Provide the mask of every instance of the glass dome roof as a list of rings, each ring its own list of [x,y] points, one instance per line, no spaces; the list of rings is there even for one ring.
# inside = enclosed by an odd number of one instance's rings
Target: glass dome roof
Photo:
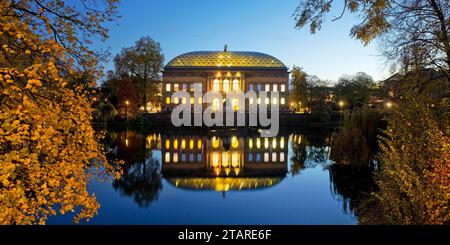
[[[231,51],[198,51],[196,52],[191,52],[180,55],[171,60],[166,66],[166,68],[232,68],[275,69],[288,69],[281,61],[274,57],[263,53],[253,52]]]

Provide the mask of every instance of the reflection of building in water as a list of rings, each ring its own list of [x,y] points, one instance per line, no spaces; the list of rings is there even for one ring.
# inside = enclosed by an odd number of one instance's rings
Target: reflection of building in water
[[[279,182],[286,176],[287,170],[287,138],[280,136],[272,138],[266,138],[246,136],[246,137],[231,136],[227,137],[211,136],[200,136],[188,135],[181,136],[175,135],[166,136],[162,135],[162,172],[164,177],[170,182],[179,187],[191,189],[212,189],[217,191],[221,191],[264,188],[269,187]]]

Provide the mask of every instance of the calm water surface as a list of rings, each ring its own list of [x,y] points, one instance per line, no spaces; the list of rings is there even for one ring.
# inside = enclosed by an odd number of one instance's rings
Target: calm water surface
[[[285,132],[274,138],[260,138],[258,132],[240,131],[182,132],[178,130],[169,133],[153,132],[143,134],[132,131],[110,132],[107,137],[108,157],[112,159],[120,158],[126,161],[124,175],[119,181],[92,182],[89,187],[101,205],[98,215],[86,224],[354,224],[358,222],[352,210],[352,199],[366,184],[361,181],[361,176],[352,176],[346,171],[333,168],[333,162],[329,157],[331,148],[329,144],[332,131],[323,129],[306,130],[296,132]],[[48,224],[72,224],[72,215],[50,217]]]

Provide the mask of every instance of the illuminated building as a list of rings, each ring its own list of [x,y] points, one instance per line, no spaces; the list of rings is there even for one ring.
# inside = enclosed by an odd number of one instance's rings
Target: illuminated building
[[[281,110],[287,110],[289,105],[288,100],[288,79],[289,75],[287,67],[279,60],[272,56],[266,54],[254,52],[243,52],[227,51],[225,47],[225,51],[203,51],[186,53],[178,56],[173,59],[164,67],[162,89],[162,106],[163,110],[169,111],[178,104],[184,102],[179,100],[175,101],[171,99],[172,92],[183,91],[187,91],[193,98],[194,86],[198,84],[204,94],[209,91],[227,92],[240,91],[245,92],[254,90],[257,94],[261,91],[272,92],[279,92],[280,98],[270,102],[279,104]],[[250,103],[256,103],[258,101],[246,100],[246,109]],[[198,101],[190,100],[191,105]],[[232,102],[235,111],[238,107]],[[203,103],[202,108],[207,108]],[[216,104],[221,102],[217,100]]]

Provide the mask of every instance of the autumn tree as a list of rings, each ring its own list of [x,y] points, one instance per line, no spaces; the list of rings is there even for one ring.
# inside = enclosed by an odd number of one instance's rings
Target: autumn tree
[[[383,223],[394,224],[449,224],[450,220],[450,140],[438,126],[437,121],[431,110],[416,98],[411,98],[393,110],[394,116],[389,117],[389,125],[385,132],[385,136],[382,137],[381,152],[380,158],[381,162],[381,170],[377,176],[377,182],[380,190],[375,194],[382,210],[383,218]]]
[[[337,20],[347,12],[360,15],[361,22],[353,26],[350,32],[351,36],[361,41],[366,45],[373,40],[381,37],[383,41],[382,49],[390,61],[397,61],[395,65],[399,65],[406,56],[409,61],[414,62],[413,57],[420,58],[425,66],[441,70],[449,79],[450,63],[450,5],[448,0],[406,0],[402,1],[382,0],[376,1],[354,0],[345,0],[340,14],[332,19]],[[313,34],[320,29],[332,7],[338,1],[320,0],[302,0],[294,13],[297,29],[309,25],[310,30]]]
[[[108,30],[102,25],[115,16],[117,0],[82,1],[76,4],[60,0],[13,0],[7,1],[1,0],[0,5],[0,38],[2,45],[0,49],[0,165],[0,224],[44,224],[49,216],[77,211],[74,221],[92,218],[97,212],[99,205],[94,195],[87,190],[87,182],[98,172],[110,172],[113,168],[106,163],[102,148],[91,125],[93,111],[86,87],[95,83],[96,77],[100,74],[99,63],[99,55],[90,49],[90,41],[94,38],[106,39]]]
[[[160,44],[156,42],[150,37],[143,37],[137,41],[133,47],[125,48],[114,58],[115,70],[116,75],[120,75],[127,74],[133,81],[137,89],[138,94],[141,99],[142,103],[141,105],[144,106],[145,111],[147,111],[147,104],[149,101],[155,104],[159,103],[160,97],[160,83],[159,85],[164,58],[163,53],[162,55]]]
[[[298,108],[300,110],[306,108],[308,105],[308,89],[307,76],[308,76],[300,67],[294,66],[291,72],[292,80],[291,79],[292,88],[290,96],[291,96],[290,101],[291,101],[295,104],[294,108]]]

